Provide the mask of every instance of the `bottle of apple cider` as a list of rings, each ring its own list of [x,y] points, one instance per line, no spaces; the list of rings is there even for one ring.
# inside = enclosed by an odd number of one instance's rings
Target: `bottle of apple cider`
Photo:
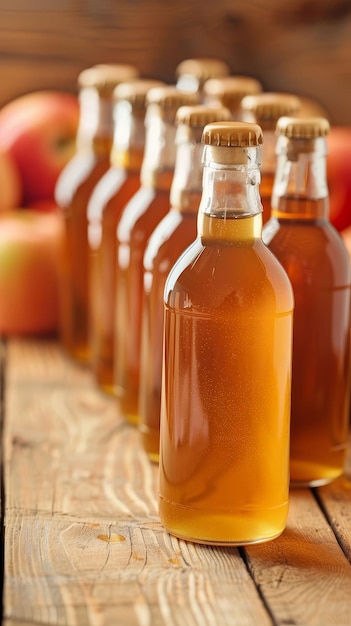
[[[264,134],[264,140],[262,148],[262,157],[261,176],[260,193],[263,206],[263,224],[267,222],[271,213],[271,203],[272,191],[276,166],[276,156],[275,152],[276,140],[275,130],[278,119],[283,116],[293,115],[297,114],[301,103],[296,95],[284,93],[267,92],[259,94],[247,96],[241,100],[242,119],[256,123],[260,125]]]
[[[114,366],[115,391],[118,396],[121,412],[131,424],[139,423],[139,389],[140,367],[141,317],[143,286],[143,257],[149,237],[159,222],[170,209],[170,190],[174,171],[176,150],[175,141],[176,126],[175,119],[177,110],[180,106],[197,102],[199,98],[196,94],[181,92],[174,86],[166,86],[152,88],[147,94],[146,133],[145,149],[141,172],[141,185],[139,189],[123,208],[117,227],[116,255],[117,261],[115,288],[116,300]]]
[[[197,238],[180,257],[169,273],[165,287],[165,322],[160,434],[160,478],[159,509],[161,520],[168,531],[180,538],[202,543],[238,545],[266,541],[279,535],[285,527],[288,508],[289,473],[289,447],[293,297],[291,285],[284,269],[261,240],[262,208],[259,194],[261,129],[257,124],[237,122],[207,124],[202,134],[205,145],[203,191],[199,209]]]
[[[115,86],[121,82],[135,78],[138,74],[137,68],[127,65],[99,65],[82,71],[78,77],[80,110],[80,119],[77,136],[77,149],[75,155],[63,170],[58,180],[55,192],[56,202],[63,212],[65,225],[65,247],[62,264],[61,289],[61,312],[60,335],[62,345],[69,355],[82,362],[89,361],[88,280],[87,202],[94,186],[109,167],[113,133],[112,102],[112,93]]]
[[[111,154],[111,163],[108,170],[97,183],[90,197],[87,208],[88,224],[89,262],[90,332],[91,354],[91,367],[97,383],[107,392],[112,393],[114,385],[114,349],[115,307],[116,231],[118,220],[126,203],[140,187],[140,172],[144,152],[145,130],[146,96],[152,87],[164,85],[158,80],[138,79],[122,83],[116,87],[113,93],[114,104],[114,139]]]
[[[351,274],[349,258],[341,238],[328,219],[328,192],[326,180],[326,137],[329,131],[329,122],[324,118],[295,118],[283,117],[277,123],[277,171],[273,190],[272,217],[263,229],[263,239],[287,271],[292,284],[295,296],[291,422],[291,482],[296,485],[320,485],[331,481],[343,472],[348,440],[348,424],[350,385],[350,296]]]
[[[182,91],[198,93],[201,101],[203,95],[203,84],[209,79],[223,77],[228,75],[230,71],[228,64],[222,60],[217,58],[206,57],[204,58],[188,58],[180,62],[176,68],[176,86]]]
[[[234,75],[231,75],[219,78],[213,78],[206,81],[203,86],[204,102],[209,105],[219,105],[228,108],[231,112],[233,121],[242,121],[242,112],[241,103],[242,99],[248,95],[254,95],[262,92],[262,85],[258,80],[250,76]]]
[[[187,246],[195,240],[197,229],[197,217],[202,191],[202,156],[203,146],[201,142],[202,131],[206,124],[216,121],[226,121],[231,119],[231,113],[227,108],[199,105],[179,107],[176,117],[177,132],[176,137],[176,162],[170,195],[171,210],[164,217],[151,235],[144,254],[144,288],[142,312],[142,324],[139,407],[140,411],[140,428],[144,447],[151,460],[158,461],[159,453],[159,433],[161,389],[163,329],[163,295],[166,278],[172,266]]]

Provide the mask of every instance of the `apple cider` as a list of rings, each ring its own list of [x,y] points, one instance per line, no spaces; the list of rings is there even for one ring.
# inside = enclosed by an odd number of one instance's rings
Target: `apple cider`
[[[146,141],[141,173],[141,186],[125,206],[118,222],[116,247],[117,261],[115,289],[116,304],[115,323],[115,355],[114,372],[115,388],[122,414],[133,424],[139,424],[139,398],[143,277],[143,258],[148,239],[160,221],[170,209],[170,192],[175,164],[175,118],[177,109],[183,105],[197,102],[197,95],[182,92],[173,86],[164,86],[151,88],[147,94],[146,133]]]
[[[322,118],[282,118],[278,124],[278,164],[273,196],[272,217],[263,230],[263,239],[287,271],[293,287],[295,298],[291,419],[291,481],[293,485],[320,485],[331,481],[343,472],[348,444],[348,424],[350,388],[350,304],[351,273],[349,258],[340,236],[328,219],[328,196],[325,174],[325,137],[329,130],[328,121]]]
[[[206,144],[204,160],[204,184],[198,219],[198,234],[194,243],[182,254],[169,273],[165,288],[164,348],[161,403],[159,512],[164,527],[177,537],[201,543],[239,545],[268,541],[282,533],[287,519],[289,483],[289,443],[292,333],[294,299],[290,282],[283,268],[261,240],[262,220],[259,192],[259,146],[262,140],[261,128],[256,124],[228,122],[206,125],[202,138]]]
[[[116,87],[113,93],[114,107],[114,139],[111,154],[111,163],[108,170],[97,183],[90,197],[87,210],[88,222],[89,262],[90,332],[91,367],[97,383],[107,392],[113,393],[114,389],[115,303],[116,241],[117,224],[124,207],[140,186],[140,172],[144,152],[145,136],[145,127],[144,122],[146,107],[146,95],[151,88],[162,83],[154,80],[140,79],[122,83]]]
[[[77,140],[76,154],[63,170],[57,182],[55,193],[56,200],[64,215],[65,236],[61,278],[61,294],[60,337],[63,348],[74,358],[82,362],[88,362],[90,357],[89,336],[89,302],[88,269],[89,265],[87,204],[94,187],[109,167],[113,128],[112,121],[112,90],[120,82],[137,75],[137,69],[127,65],[101,65],[84,70],[78,77],[80,92],[79,96],[81,109]]]
[[[201,159],[203,148],[201,141],[202,130],[205,124],[215,121],[230,120],[230,110],[220,106],[195,105],[179,107],[176,117],[176,161],[170,196],[171,209],[164,217],[153,232],[148,242],[144,256],[144,286],[142,312],[141,354],[140,371],[140,395],[139,399],[140,427],[144,447],[151,460],[157,462],[159,457],[159,438],[163,337],[163,297],[166,278],[172,266],[183,251],[196,238],[198,209],[202,191],[202,177],[203,171]]]

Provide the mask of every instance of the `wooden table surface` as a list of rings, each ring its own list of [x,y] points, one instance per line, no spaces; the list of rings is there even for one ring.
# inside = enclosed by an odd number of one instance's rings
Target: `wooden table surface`
[[[242,549],[196,545],[172,538],[160,525],[157,509],[157,466],[149,462],[141,446],[137,429],[125,423],[119,414],[115,401],[97,389],[88,370],[67,360],[54,340],[11,340],[5,348],[5,423],[4,427],[5,529],[4,537],[5,561],[3,604],[3,626],[42,625],[91,626],[286,626],[291,625],[350,626],[351,619],[351,462],[344,476],[332,484],[317,489],[292,490],[288,525],[281,537],[271,542]]]

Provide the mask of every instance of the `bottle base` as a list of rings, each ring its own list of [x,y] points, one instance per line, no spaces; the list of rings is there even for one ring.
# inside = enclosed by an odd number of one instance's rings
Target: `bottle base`
[[[323,486],[332,482],[342,475],[344,470],[340,467],[329,467],[316,464],[296,463],[292,463],[290,471],[290,488],[307,488]]]
[[[75,362],[81,365],[90,365],[90,352],[89,348],[81,347],[83,348],[75,347],[68,347],[62,344],[63,349],[67,356]]]
[[[284,529],[283,529],[276,533],[276,534],[261,538],[234,540],[229,539],[227,540],[222,540],[208,539],[188,536],[177,533],[165,527],[165,530],[171,535],[175,537],[180,540],[203,545],[229,547],[241,547],[260,544],[272,541],[277,538],[283,533]]]
[[[181,505],[159,496],[159,511],[161,522],[167,531],[177,538],[196,543],[221,546],[242,546],[270,541],[278,537],[285,530],[288,510],[288,502],[286,501],[282,504],[269,507],[257,506],[253,505],[240,507],[236,510],[211,511],[207,508],[202,510]]]
[[[337,478],[343,474],[338,474],[337,476],[317,479],[293,480],[290,481],[290,486],[292,489],[307,488],[313,488],[323,486],[331,483],[337,479]]]
[[[144,424],[140,424],[139,428],[141,436],[143,447],[148,456],[150,461],[155,463],[159,463],[159,442],[160,438],[159,434],[159,430],[155,430],[151,429]]]

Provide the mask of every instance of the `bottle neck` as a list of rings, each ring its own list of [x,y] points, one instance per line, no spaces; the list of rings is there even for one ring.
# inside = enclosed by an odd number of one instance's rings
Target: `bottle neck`
[[[180,125],[177,130],[177,142],[175,167],[170,194],[170,200],[172,208],[184,213],[198,213],[202,190],[203,168],[202,163],[203,145],[201,142],[202,128],[191,128],[185,125]]]
[[[176,156],[176,147],[175,142],[176,128],[174,120],[175,116],[175,111],[161,112],[158,106],[152,104],[148,106],[145,120],[146,134],[144,155],[141,170],[141,182],[142,186],[150,188],[161,189],[170,191],[174,172]]]
[[[113,142],[111,154],[111,164],[115,167],[129,170],[140,171],[144,154],[145,140],[145,109],[135,109],[131,103],[127,101],[121,101],[116,103],[114,110],[114,127]]]
[[[326,142],[324,138],[308,139],[291,139],[284,137],[279,137],[277,144],[277,164],[272,196],[272,216],[277,218],[304,219],[323,219],[328,218],[328,193],[326,173]]]
[[[242,240],[250,241],[261,236],[262,226],[262,207],[259,190],[260,178],[260,151],[258,147],[243,148],[206,146],[204,152],[203,189],[198,218],[198,233],[202,239],[219,241]]]
[[[112,146],[113,130],[112,99],[108,97],[103,97],[98,93],[97,89],[88,87],[81,90],[79,96],[80,116],[77,134],[77,148],[79,151],[83,150],[93,151],[103,156],[109,154]]]

